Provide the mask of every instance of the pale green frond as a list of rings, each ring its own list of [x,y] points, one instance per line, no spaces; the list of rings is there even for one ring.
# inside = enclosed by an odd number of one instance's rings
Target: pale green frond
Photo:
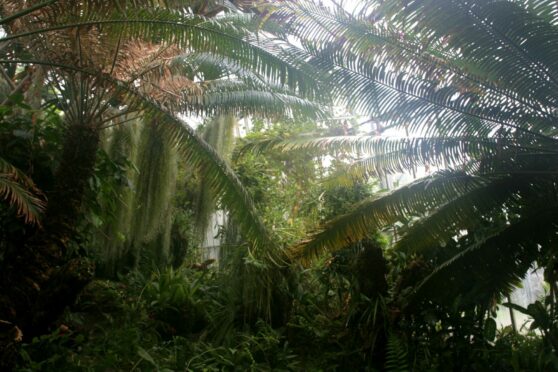
[[[522,155],[537,153],[546,154],[552,154],[554,150],[546,146],[531,144],[525,144],[521,141],[513,138],[476,137],[394,138],[362,135],[356,136],[316,137],[316,135],[305,135],[292,138],[284,139],[278,138],[248,143],[241,149],[240,154],[249,151],[258,153],[264,151],[277,151],[286,152],[301,151],[314,154],[335,154],[339,153],[350,154],[358,159],[330,175],[326,181],[330,184],[349,184],[376,176],[387,174],[407,172],[411,173],[419,167],[442,168],[464,166],[471,167],[472,163],[478,164],[482,160],[483,173],[489,174],[489,165],[485,160],[497,155],[502,156],[510,155],[516,158]]]
[[[238,116],[253,115],[261,115],[269,117],[288,117],[286,118],[299,117],[321,119],[328,117],[327,109],[321,105],[296,96],[279,93],[275,93],[271,91],[243,89],[243,85],[236,86],[237,90],[222,90],[208,91],[204,92],[200,95],[183,95],[181,100],[175,105],[170,105],[175,111],[201,113],[212,116],[229,113],[233,113]]]
[[[442,86],[452,84],[466,90],[482,91],[482,98],[492,106],[508,107],[512,104],[536,112],[551,123],[556,116],[550,112],[551,107],[543,107],[531,97],[523,97],[513,90],[503,87],[500,81],[492,82],[483,78],[486,74],[479,71],[469,62],[463,61],[458,48],[452,49],[444,38],[424,40],[427,33],[410,30],[403,25],[393,26],[388,18],[387,26],[383,21],[386,11],[381,7],[393,6],[396,13],[404,8],[404,2],[392,1],[380,5],[376,3],[376,9],[370,9],[374,6],[371,2],[358,14],[349,14],[338,9],[332,12],[309,1],[303,1],[295,3],[285,3],[272,8],[273,15],[270,19],[285,25],[292,32],[300,37],[305,47],[313,54],[331,58],[336,64],[343,65],[349,60],[362,64],[381,65],[387,62],[395,69],[430,79],[434,78],[440,82]]]
[[[180,71],[189,70],[193,74],[202,73],[206,79],[204,83],[209,79],[215,79],[215,77],[228,78],[229,81],[233,79],[242,81],[245,84],[250,84],[252,88],[266,88],[285,93],[289,92],[285,87],[275,84],[267,79],[264,75],[259,74],[251,69],[243,67],[235,60],[225,56],[208,53],[200,52],[198,53],[188,53],[178,56],[170,62],[170,67],[175,70]]]
[[[555,116],[551,111],[552,104],[533,101],[531,93],[523,95],[532,98],[514,99],[511,87],[503,91],[486,90],[484,86],[472,83],[480,79],[476,76],[469,76],[470,87],[443,79],[456,74],[448,70],[441,75],[425,69],[415,71],[412,67],[397,69],[393,67],[401,56],[388,55],[385,60],[375,61],[369,56],[374,53],[367,49],[355,47],[363,39],[377,37],[374,33],[357,32],[348,36],[350,26],[345,18],[350,16],[329,15],[330,21],[338,27],[321,27],[305,7],[306,1],[300,4],[279,5],[276,14],[293,7],[287,16],[287,20],[296,19],[292,31],[303,39],[308,61],[318,69],[330,72],[327,81],[333,90],[333,95],[360,112],[404,125],[425,136],[446,135],[478,135],[485,136],[502,126],[521,131],[535,138],[545,138],[544,134],[534,130],[535,125],[549,130],[555,127]],[[432,16],[448,20],[446,5],[439,5],[443,10],[435,9]],[[525,70],[524,66],[519,66],[517,71],[505,65],[510,72],[505,77],[509,79]],[[419,56],[410,58],[409,64],[421,65]],[[457,44],[450,50],[462,57],[459,51],[462,46]],[[438,39],[430,38],[428,45],[433,45],[443,37],[439,35]],[[461,66],[460,73],[468,77],[468,70]],[[320,38],[324,34],[325,41],[314,42],[314,37]],[[534,88],[543,82],[528,81]],[[374,23],[367,21],[370,29],[374,30]],[[407,32],[413,35],[414,29]],[[387,2],[392,5],[399,2]],[[454,2],[440,2],[444,4]]]
[[[421,215],[453,199],[457,196],[472,191],[487,181],[481,178],[456,171],[442,171],[395,190],[385,195],[366,200],[355,206],[352,211],[325,224],[320,231],[311,235],[309,239],[302,242],[291,248],[291,255],[295,258],[308,259],[325,251],[335,251],[353,243],[357,242],[374,232],[407,217]]]
[[[257,115],[280,118],[285,117],[289,118],[298,117],[321,119],[329,117],[329,112],[328,108],[320,104],[297,96],[265,90],[247,90],[242,83],[222,81],[218,84],[209,83],[205,86],[210,88],[206,93],[195,88],[181,93],[179,101],[158,103],[170,111],[191,114],[213,116],[232,113],[238,116],[249,115]],[[99,75],[98,71],[64,64],[36,59],[22,59],[12,60],[0,59],[0,63],[6,64],[17,63],[30,65],[34,64],[87,75],[105,84],[114,91],[112,95],[117,97],[120,91],[125,91],[134,88],[107,75]],[[126,103],[130,107],[129,111],[136,110],[137,106],[132,99]],[[223,86],[229,90],[217,89]]]
[[[556,82],[557,30],[555,26],[556,15],[551,19],[542,16],[531,7],[526,7],[519,2],[507,1],[474,1],[465,3],[457,1],[436,2],[416,2],[412,5],[407,1],[399,2],[399,9],[394,1],[390,5],[400,19],[397,25],[407,24],[411,18],[414,22],[413,31],[424,33],[427,43],[436,40],[445,40],[447,47],[459,51],[462,71],[475,71],[479,80],[491,82],[531,102],[546,112],[548,118],[556,116],[552,109],[555,104]],[[520,109],[526,113],[530,110]]]

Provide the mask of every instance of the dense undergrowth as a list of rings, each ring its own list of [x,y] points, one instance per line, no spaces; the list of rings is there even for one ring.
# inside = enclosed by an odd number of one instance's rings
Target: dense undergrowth
[[[389,324],[394,309],[382,301],[369,308],[371,300],[363,295],[357,300],[346,275],[336,270],[333,263],[325,268],[315,267],[298,272],[299,285],[286,324],[274,328],[262,320],[249,324],[233,317],[235,304],[223,283],[227,276],[211,268],[201,270],[192,268],[170,269],[149,275],[131,274],[118,281],[96,280],[88,286],[75,305],[67,311],[52,333],[36,338],[21,347],[18,371],[109,371],[114,370],[157,371],[221,371],[225,370],[252,371],[343,371],[353,370],[402,371],[408,370],[427,371],[483,371],[487,370],[512,371],[551,370],[555,368],[556,358],[544,350],[543,340],[534,333],[523,334],[515,332],[509,327],[497,331],[495,335],[484,329],[485,334],[458,338],[447,331],[447,322],[432,320],[435,324],[428,333],[421,332],[420,317],[405,324]],[[462,318],[458,320],[463,327],[468,319]]]

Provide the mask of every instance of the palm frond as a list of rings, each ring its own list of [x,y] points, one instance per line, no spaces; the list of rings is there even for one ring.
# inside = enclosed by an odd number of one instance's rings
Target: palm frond
[[[485,1],[477,0],[466,3],[453,0],[439,3],[425,1],[412,3],[408,1],[392,2],[387,6],[398,15],[400,25],[411,19],[415,22],[413,26],[407,26],[406,31],[413,27],[415,32],[426,32],[427,42],[451,35],[446,41],[447,48],[459,48],[463,63],[474,67],[476,71],[482,71],[481,79],[492,81],[525,97],[535,97],[539,102],[551,103],[558,87],[554,75],[557,67],[555,59],[558,55],[557,42],[557,30],[553,24],[556,20],[556,13],[549,19],[549,12],[545,17],[535,10],[539,6],[548,7],[545,1],[520,2],[506,1]]]
[[[311,235],[309,239],[291,247],[291,255],[295,258],[308,259],[325,251],[335,251],[360,240],[380,229],[411,216],[416,216],[426,213],[440,205],[453,199],[458,195],[464,194],[477,188],[487,181],[481,178],[469,175],[459,171],[442,171],[395,190],[385,195],[366,200],[355,206],[352,211],[325,224],[320,231]]]
[[[537,210],[533,213],[528,213],[516,221],[505,225],[488,234],[482,234],[482,238],[465,238],[457,241],[457,253],[452,255],[444,261],[438,263],[436,269],[425,278],[416,288],[412,296],[414,301],[423,298],[435,298],[439,301],[445,299],[454,298],[450,294],[461,293],[463,302],[474,303],[497,300],[499,296],[509,294],[525,274],[539,254],[540,246],[548,247],[555,243],[556,237],[555,231],[557,227],[555,223],[558,212],[556,205],[550,205],[546,208]]]
[[[18,214],[23,217],[26,223],[36,224],[40,224],[40,216],[44,211],[46,205],[39,195],[41,195],[32,180],[25,175],[25,174],[2,158],[0,158],[0,198],[6,200],[9,204],[15,208]]]
[[[282,49],[275,43],[261,41],[253,36],[250,30],[254,27],[253,22],[249,20],[242,23],[242,18],[235,18],[233,22],[228,20],[212,19],[159,8],[145,9],[128,9],[124,12],[114,12],[107,14],[92,12],[62,13],[54,12],[57,17],[50,17],[43,27],[37,27],[10,34],[0,39],[1,42],[16,41],[20,42],[24,40],[37,48],[47,55],[53,51],[46,50],[41,43],[42,38],[51,35],[61,38],[59,42],[66,38],[69,46],[72,42],[66,30],[86,29],[95,27],[104,33],[116,35],[128,39],[139,39],[156,43],[172,44],[182,50],[208,52],[228,58],[240,66],[252,69],[280,86],[286,86],[292,91],[308,97],[318,96],[317,80],[307,78],[305,71],[299,68],[305,64],[301,59],[296,65],[279,57],[284,54]],[[105,60],[107,66],[112,59],[114,47],[109,46]],[[107,42],[115,42],[107,38]]]
[[[497,154],[506,154],[511,153],[515,156],[537,152],[552,154],[554,149],[546,147],[526,144],[513,138],[445,137],[423,138],[419,137],[401,138],[394,138],[362,135],[354,136],[317,137],[313,135],[304,135],[293,138],[283,139],[279,138],[247,143],[239,152],[244,153],[248,151],[257,153],[265,151],[278,151],[285,152],[302,151],[316,154],[347,153],[359,157],[357,161],[349,165],[347,170],[342,170],[359,179],[379,174],[408,172],[421,166],[444,167],[455,167],[476,160],[486,159]]]
[[[396,244],[396,249],[409,253],[417,253],[426,257],[430,257],[440,244],[444,244],[451,239],[464,231],[473,231],[486,223],[481,218],[492,212],[501,211],[503,202],[511,203],[519,190],[523,187],[528,187],[529,180],[505,177],[493,179],[475,189],[454,198],[441,206],[405,230],[401,231],[402,237]]]
[[[177,105],[170,105],[174,110],[185,112],[203,112],[204,114],[212,116],[224,113],[234,113],[239,116],[246,115],[261,115],[269,117],[302,117],[307,118],[322,119],[328,116],[327,109],[320,105],[302,98],[296,96],[262,90],[249,90],[240,85],[237,90],[224,91],[220,90],[204,92],[198,95],[184,95]]]
[[[355,206],[354,212],[327,223],[323,230],[293,249],[295,256],[306,257],[324,249],[334,249],[363,238],[365,233],[410,216],[419,217],[419,222],[409,229],[399,243],[399,249],[417,251],[460,237],[460,229],[478,229],[480,221],[470,216],[502,212],[503,208],[528,203],[525,196],[554,180],[556,169],[552,162],[557,134],[555,106],[558,41],[556,8],[547,1],[427,1],[394,0],[383,2],[372,2],[363,7],[360,13],[350,14],[340,8],[332,10],[309,1],[291,2],[269,6],[269,23],[281,22],[299,39],[305,59],[318,70],[324,71],[325,80],[339,102],[388,125],[408,130],[412,138],[397,140],[381,138],[342,138],[270,140],[262,144],[251,145],[252,150],[277,149],[281,151],[316,150],[324,153],[342,151],[360,157],[344,175],[365,177],[378,174],[410,171],[419,166],[466,167],[482,181],[444,195],[431,194],[436,187],[420,191],[418,198],[424,198],[415,205],[412,192],[408,192],[409,199],[396,197],[407,194],[401,188],[384,197]],[[409,187],[416,187],[425,181],[418,180]]]
[[[553,140],[537,130],[533,130],[535,125],[546,130],[555,128],[555,119],[551,109],[553,103],[533,100],[530,92],[518,96],[511,87],[501,90],[489,89],[474,82],[488,81],[468,72],[472,62],[455,66],[445,66],[443,70],[433,73],[431,69],[425,69],[422,60],[424,55],[431,52],[415,47],[414,55],[405,55],[406,67],[396,68],[403,56],[390,52],[392,38],[379,38],[375,23],[370,21],[369,17],[360,19],[341,12],[332,15],[320,7],[302,2],[282,5],[273,13],[278,19],[291,25],[291,31],[302,39],[309,63],[314,65],[317,69],[330,72],[326,82],[332,87],[334,95],[361,112],[405,125],[427,136],[437,135],[477,135],[487,134],[502,126],[527,133],[534,138]],[[396,22],[405,32],[398,38],[413,37],[423,31],[427,42],[418,43],[414,40],[411,44],[442,48],[431,56],[442,62],[449,53],[462,61],[466,59],[460,51],[459,37],[452,38],[453,46],[441,41],[446,35],[431,36],[430,29],[408,30]],[[450,5],[446,2],[437,9],[430,9],[432,18],[443,19],[449,28],[453,23],[447,23]],[[456,70],[460,71],[460,79],[467,77],[467,85],[453,79]],[[367,41],[382,48],[382,53],[376,53],[377,49],[366,49]],[[515,83],[517,72],[509,72],[505,77]],[[506,64],[507,71],[525,71],[525,66],[520,66],[515,70]],[[534,89],[543,82],[534,82],[525,77]],[[394,1],[388,3],[396,9],[402,9],[394,5],[402,2]],[[469,28],[476,26],[469,18]],[[418,2],[420,7],[431,2]],[[492,56],[500,61],[504,56]],[[385,57],[375,58],[383,53]],[[414,24],[414,19],[407,22]],[[429,65],[435,69],[437,65]]]

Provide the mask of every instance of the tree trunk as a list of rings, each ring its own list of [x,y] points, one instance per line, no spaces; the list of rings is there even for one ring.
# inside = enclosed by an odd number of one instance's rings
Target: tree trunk
[[[16,251],[8,252],[4,260],[6,267],[2,268],[0,276],[0,320],[9,322],[22,331],[24,339],[28,340],[33,336],[44,333],[55,320],[59,318],[66,306],[72,304],[81,290],[93,278],[93,265],[86,260],[78,257],[71,259],[66,255],[69,246],[75,236],[77,223],[80,219],[83,196],[89,179],[93,173],[99,141],[99,131],[84,125],[71,125],[68,130],[60,166],[57,171],[54,189],[48,192],[48,204],[42,229],[28,239],[26,244]],[[7,349],[0,336],[0,358]]]

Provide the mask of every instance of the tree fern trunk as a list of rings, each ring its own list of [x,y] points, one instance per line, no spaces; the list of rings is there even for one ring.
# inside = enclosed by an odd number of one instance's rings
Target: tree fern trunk
[[[49,231],[64,239],[72,237],[75,232],[76,222],[81,215],[81,210],[83,194],[87,187],[88,181],[93,174],[99,142],[99,135],[98,131],[87,126],[74,125],[69,127],[60,166],[56,174],[56,182],[54,188],[49,194],[49,201],[46,213],[45,224],[45,231]],[[66,247],[68,242],[64,241],[60,246],[63,251]]]

